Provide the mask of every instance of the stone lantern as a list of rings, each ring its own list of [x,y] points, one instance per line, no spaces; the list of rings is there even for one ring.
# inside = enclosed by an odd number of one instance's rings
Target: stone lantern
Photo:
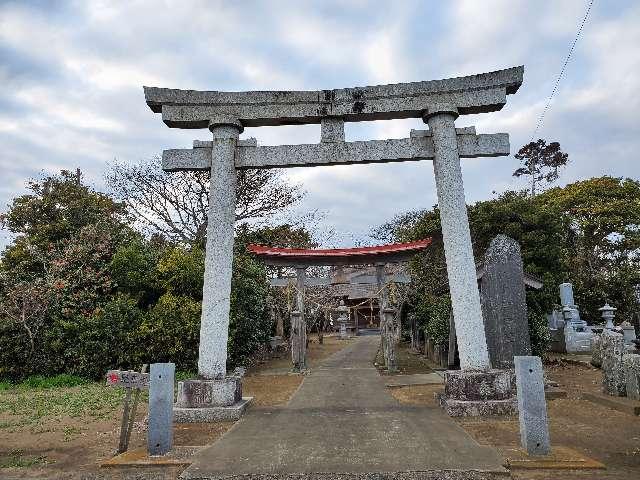
[[[613,320],[615,316],[615,312],[617,308],[610,306],[607,301],[604,306],[598,309],[602,312],[602,318],[606,321],[605,328],[611,330],[614,328]]]
[[[348,320],[349,314],[349,310],[342,299],[338,308],[337,307],[338,316],[339,330],[341,339],[346,339],[348,338],[346,326]]]

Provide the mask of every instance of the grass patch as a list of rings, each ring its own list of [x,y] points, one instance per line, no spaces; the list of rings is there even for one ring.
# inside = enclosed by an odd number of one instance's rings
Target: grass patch
[[[65,374],[61,374],[50,377],[47,377],[39,375],[31,376],[26,379],[20,384],[17,386],[24,388],[43,388],[45,389],[50,388],[73,387],[90,383],[88,380],[77,376]]]
[[[5,391],[0,391],[0,414],[10,414],[18,417],[19,422],[26,425],[32,425],[38,422],[43,417],[89,417],[95,419],[104,419],[112,415],[115,410],[121,408],[124,393],[124,389],[107,387],[101,383],[90,383],[78,386],[55,388],[51,387],[31,388],[24,386]]]
[[[72,387],[92,383],[88,380],[78,376],[66,374],[60,374],[53,376],[33,375],[18,383],[13,383],[7,380],[0,381],[0,391],[4,391],[18,388],[27,389],[39,388],[42,389],[68,387]]]
[[[28,455],[24,455],[22,450],[12,450],[8,456],[0,457],[0,468],[27,468],[48,463],[46,456],[42,455],[38,456]]]

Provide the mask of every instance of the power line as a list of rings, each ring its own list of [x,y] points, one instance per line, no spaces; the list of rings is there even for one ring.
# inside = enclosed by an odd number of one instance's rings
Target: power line
[[[584,26],[589,16],[594,0],[591,0],[577,32],[576,36],[572,44],[559,74],[557,78],[551,94],[539,118],[534,131],[531,137],[530,141],[534,141],[535,136],[542,125],[546,114],[550,106],[551,102],[557,91],[560,82],[563,77],[564,73],[569,62],[577,42],[582,32]]]

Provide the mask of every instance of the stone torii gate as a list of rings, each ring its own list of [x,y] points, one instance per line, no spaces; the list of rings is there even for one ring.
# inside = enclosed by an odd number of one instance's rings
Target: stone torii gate
[[[393,263],[406,262],[417,253],[427,248],[432,242],[431,237],[415,242],[353,248],[323,249],[301,249],[270,247],[258,245],[249,245],[248,250],[269,266],[292,267],[296,269],[296,301],[291,317],[291,350],[293,367],[295,371],[302,371],[306,369],[306,321],[304,317],[304,296],[305,286],[309,283],[320,284],[316,278],[312,283],[306,276],[306,268],[315,266],[376,265],[376,275],[375,282],[380,293],[379,301],[380,305],[379,309],[381,330],[385,322],[384,315],[387,305],[387,298],[385,286],[387,281],[385,270],[386,264]]]
[[[477,135],[474,128],[455,129],[455,119],[460,115],[499,111],[506,103],[507,95],[516,93],[522,83],[524,67],[513,68],[475,75],[441,80],[318,91],[261,91],[239,92],[201,91],[144,87],[146,102],[153,112],[160,113],[165,124],[172,128],[198,129],[207,127],[212,133],[212,141],[194,141],[193,149],[163,151],[163,169],[167,171],[188,170],[210,170],[211,176],[198,372],[201,378],[194,391],[202,393],[208,406],[222,405],[229,400],[216,398],[219,383],[227,385],[226,368],[236,191],[236,169],[267,168],[424,160],[433,160],[454,319],[457,331],[461,368],[487,370],[490,366],[475,275],[475,269],[459,158],[505,156],[509,154],[508,134]],[[412,131],[409,138],[352,142],[344,142],[344,122],[397,119],[421,118],[430,128],[426,131]],[[255,140],[238,140],[239,135],[245,127],[311,124],[321,124],[320,144],[257,146]],[[191,405],[188,395],[181,399],[179,393],[178,404]]]

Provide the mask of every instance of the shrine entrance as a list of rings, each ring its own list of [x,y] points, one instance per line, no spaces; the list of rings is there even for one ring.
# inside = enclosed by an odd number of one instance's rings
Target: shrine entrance
[[[417,253],[425,250],[432,242],[431,237],[417,242],[403,243],[355,248],[323,249],[296,249],[249,245],[248,250],[269,266],[295,268],[297,276],[283,279],[272,279],[271,284],[277,286],[289,286],[295,289],[295,301],[291,316],[290,344],[294,371],[303,371],[307,369],[306,354],[307,323],[305,317],[305,292],[307,286],[332,285],[339,285],[346,293],[338,310],[342,308],[343,316],[341,328],[349,329],[357,336],[360,316],[367,322],[362,327],[368,330],[379,329],[383,339],[382,345],[386,367],[391,370],[395,368],[395,345],[399,339],[400,321],[399,317],[400,309],[389,308],[389,285],[396,283],[407,283],[411,280],[407,274],[389,273],[386,268],[392,264],[406,263]],[[354,276],[354,284],[344,270],[344,266],[375,265],[375,275]],[[337,267],[333,277],[307,277],[306,269],[313,266]],[[376,316],[373,315],[372,297],[362,300],[358,296],[370,295],[376,299]],[[325,309],[330,306],[318,304]],[[369,290],[365,293],[356,293],[363,290]],[[368,318],[365,310],[369,310]]]

